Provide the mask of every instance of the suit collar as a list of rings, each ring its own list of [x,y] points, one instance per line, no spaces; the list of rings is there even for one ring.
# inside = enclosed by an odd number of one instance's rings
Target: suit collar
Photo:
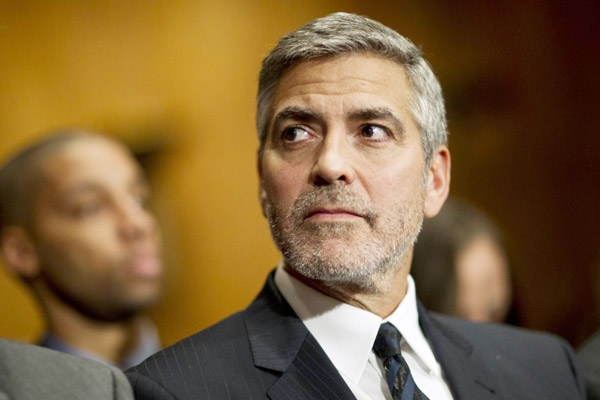
[[[255,300],[247,309],[246,325],[251,348],[256,366],[278,372],[282,375],[269,390],[268,394],[271,399],[355,399],[352,393],[339,373],[319,345],[276,288],[273,274],[271,272],[264,287]]]
[[[256,366],[282,372],[286,371],[296,357],[307,335],[308,331],[276,288],[271,272],[265,285],[257,297],[250,305],[247,310],[246,326],[248,331],[249,339]]]
[[[470,342],[433,315],[429,314],[419,302],[419,319],[424,333],[431,345],[436,358],[442,367],[445,376],[451,389],[454,398],[462,400],[499,400],[503,398],[501,391],[492,371],[478,359]]]
[[[283,399],[356,399],[340,375],[319,345],[276,288],[272,272],[264,287],[255,300],[247,309],[246,325],[255,366],[280,373],[280,377],[268,391],[269,397],[274,400]],[[491,370],[478,360],[471,344],[458,333],[446,325],[443,321],[427,312],[422,305],[418,303],[419,321],[424,333],[431,345],[436,358],[441,365],[455,400],[500,400],[504,398]]]

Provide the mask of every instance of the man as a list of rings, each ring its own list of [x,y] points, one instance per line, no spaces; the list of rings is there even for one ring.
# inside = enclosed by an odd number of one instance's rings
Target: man
[[[259,80],[257,122],[260,141],[258,160],[261,205],[283,260],[249,308],[163,351],[126,372],[138,399],[446,399],[581,399],[584,391],[568,345],[555,337],[431,315],[416,302],[414,284],[409,276],[412,249],[424,217],[434,217],[446,199],[449,187],[450,155],[446,145],[445,112],[439,84],[416,47],[403,37],[373,20],[341,12],[314,21],[283,38],[263,62]]]
[[[0,400],[36,400],[40,399],[49,400],[126,400],[133,399],[131,388],[122,372],[114,367],[106,366],[93,361],[32,345],[4,339],[0,339]]]
[[[125,368],[140,362],[160,348],[155,328],[141,313],[157,301],[163,284],[163,271],[159,247],[159,232],[153,216],[147,208],[149,187],[140,167],[124,145],[101,135],[78,131],[70,131],[54,135],[26,149],[7,162],[0,170],[0,246],[5,266],[23,280],[31,289],[39,302],[47,324],[47,333],[41,342],[43,346]]]

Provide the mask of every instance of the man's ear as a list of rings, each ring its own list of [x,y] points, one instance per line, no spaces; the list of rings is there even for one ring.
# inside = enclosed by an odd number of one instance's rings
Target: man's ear
[[[446,146],[439,146],[432,156],[428,172],[424,215],[428,218],[434,217],[438,213],[449,194],[451,161],[450,156],[450,152]]]
[[[263,216],[267,217],[266,216],[266,193],[264,185],[262,166],[262,155],[260,149],[257,154],[257,168],[259,180],[259,199]]]
[[[6,268],[10,271],[16,274],[22,278],[28,280],[36,278],[39,274],[39,260],[33,243],[24,228],[20,226],[15,225],[5,227],[0,234],[0,248]]]

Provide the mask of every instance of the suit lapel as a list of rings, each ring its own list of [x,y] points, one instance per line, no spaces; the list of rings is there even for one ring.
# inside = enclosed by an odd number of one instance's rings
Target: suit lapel
[[[343,379],[319,345],[276,288],[271,272],[263,289],[256,299],[247,309],[246,325],[250,344],[256,367],[277,372],[280,376],[268,390],[267,395],[273,400],[339,399],[350,400],[355,398]],[[428,312],[419,304],[420,323],[425,335],[431,344],[435,357],[441,365],[455,400],[502,400],[503,396],[492,372],[474,356],[472,347],[466,339],[434,317],[429,316]]]
[[[247,310],[246,325],[254,360],[256,366],[279,372],[281,376],[268,391],[268,395],[272,400],[285,399],[332,399],[349,400],[355,398],[339,373],[319,345],[276,288],[272,273],[270,273],[264,288]]]
[[[424,308],[419,302],[418,306],[420,323],[424,333],[431,345],[435,356],[441,366],[450,387],[455,400],[499,400],[503,397],[492,371],[478,360],[473,354],[473,348],[467,340],[438,320],[428,314]]]

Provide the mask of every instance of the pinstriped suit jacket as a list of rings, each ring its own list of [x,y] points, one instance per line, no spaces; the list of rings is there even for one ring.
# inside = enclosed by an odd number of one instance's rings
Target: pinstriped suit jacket
[[[324,399],[354,399],[353,394],[317,342],[277,290],[271,273],[262,291],[248,308],[156,354],[137,366],[126,371],[137,399],[143,400],[190,399]],[[447,378],[455,399],[485,400],[500,399],[547,400],[584,399],[583,383],[570,348],[564,341],[553,336],[497,325],[472,323],[461,320],[430,314],[419,305],[420,323]]]

